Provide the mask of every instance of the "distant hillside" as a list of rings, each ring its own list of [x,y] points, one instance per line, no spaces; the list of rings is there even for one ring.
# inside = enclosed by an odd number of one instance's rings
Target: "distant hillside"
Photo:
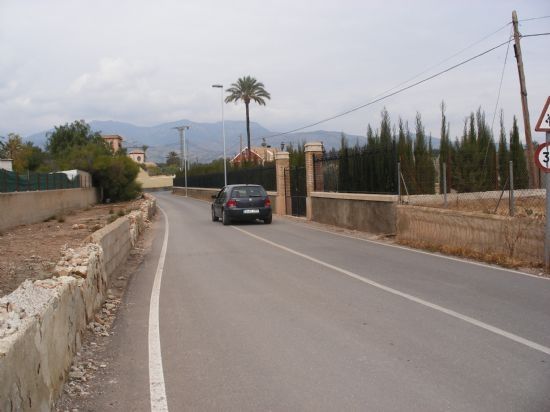
[[[149,146],[147,153],[148,160],[155,162],[164,162],[167,154],[171,151],[180,152],[179,132],[173,128],[180,125],[189,125],[190,129],[186,131],[186,138],[188,145],[190,161],[208,162],[222,156],[223,152],[221,122],[211,123],[198,123],[184,119],[178,121],[152,126],[138,126],[128,123],[113,121],[94,121],[90,122],[91,129],[106,134],[118,134],[124,138],[123,146],[130,149],[144,145]],[[281,143],[297,145],[302,142],[315,141],[322,141],[328,150],[340,147],[341,132],[325,131],[302,132],[269,138],[269,136],[277,134],[265,128],[257,123],[251,122],[252,146],[259,146],[262,142],[262,137],[267,137],[266,143],[279,148]],[[246,146],[246,123],[242,121],[225,121],[226,151],[228,156],[232,156],[239,152],[241,137],[243,146]],[[27,139],[41,146],[45,145],[47,133],[53,131],[53,129],[28,136]],[[366,137],[346,134],[350,145],[358,142],[362,144],[366,143]],[[432,143],[435,149],[439,147],[439,139],[433,139]]]

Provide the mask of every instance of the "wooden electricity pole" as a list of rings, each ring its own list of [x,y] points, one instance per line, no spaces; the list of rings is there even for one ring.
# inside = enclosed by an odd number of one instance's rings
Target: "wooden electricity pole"
[[[516,11],[514,10],[512,14],[512,18],[515,44],[514,45],[515,57],[516,57],[520,83],[521,101],[522,105],[524,125],[527,148],[527,161],[529,176],[529,188],[539,188],[538,174],[535,165],[534,152],[531,134],[530,121],[527,98],[527,94],[521,49],[520,42],[520,34],[518,28],[518,20]]]

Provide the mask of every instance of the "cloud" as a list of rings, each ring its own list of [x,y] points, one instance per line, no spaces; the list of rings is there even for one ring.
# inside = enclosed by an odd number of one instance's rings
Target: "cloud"
[[[4,83],[0,83],[0,98],[5,99],[9,98],[14,95],[16,91],[18,86],[18,82],[15,80],[11,80]]]
[[[227,86],[241,76],[250,74],[263,82],[273,96],[267,107],[252,106],[251,119],[273,130],[283,131],[311,123],[365,103],[381,92],[424,70],[507,23],[516,4],[510,0],[489,0],[485,2],[442,2],[422,0],[407,5],[401,1],[367,2],[359,0],[296,1],[290,0],[185,1],[163,0],[161,7],[155,3],[137,0],[80,2],[53,0],[56,8],[39,0],[0,1],[0,129],[28,134],[77,119],[96,120],[119,120],[146,126],[186,118],[197,121],[218,121],[220,117],[219,91],[211,89],[212,83],[222,83]],[[459,134],[464,116],[481,105],[488,112],[494,109],[505,49],[497,51],[419,87],[349,115],[316,127],[363,135],[367,123],[378,124],[380,111],[385,105],[394,119],[399,116],[412,121],[417,110],[422,113],[427,129],[436,133],[439,128],[439,102],[446,100],[452,128]],[[532,118],[546,97],[546,51],[549,37],[525,39],[523,48]],[[501,99],[507,120],[521,112],[512,50],[508,59]],[[510,31],[508,27],[439,68],[448,66],[506,39]],[[521,3],[520,18],[548,15],[547,0]],[[522,30],[528,33],[547,31],[548,19],[523,22]],[[244,120],[243,105],[225,105],[226,119]]]
[[[106,90],[110,93],[122,91],[126,93],[131,93],[136,90],[140,92],[149,93],[152,91],[147,87],[148,82],[148,78],[154,75],[154,70],[146,64],[134,61],[131,62],[121,58],[104,57],[99,60],[97,71],[84,73],[76,78],[71,84],[69,88],[69,95],[103,94]]]

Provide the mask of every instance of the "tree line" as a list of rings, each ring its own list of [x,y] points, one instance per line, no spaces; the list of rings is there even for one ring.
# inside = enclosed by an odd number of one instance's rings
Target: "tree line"
[[[450,137],[450,125],[446,117],[444,101],[441,103],[441,114],[440,147],[434,150],[431,136],[427,136],[420,112],[415,116],[414,131],[410,130],[408,123],[399,117],[397,124],[392,124],[388,111],[384,108],[381,113],[380,127],[375,129],[368,123],[365,144],[358,142],[351,146],[346,136],[342,134],[340,148],[332,150],[324,155],[324,177],[326,190],[334,190],[352,192],[397,193],[398,185],[398,162],[400,166],[402,190],[410,194],[432,194],[438,191],[443,193],[443,168],[445,164],[447,191],[467,192],[497,190],[509,185],[509,161],[513,161],[514,187],[519,189],[528,187],[527,162],[523,146],[520,141],[517,119],[513,117],[512,130],[507,134],[504,125],[503,114],[501,113],[498,145],[494,140],[492,131],[486,120],[484,111],[480,108],[465,118],[462,135],[455,137],[454,142]]]
[[[13,160],[13,171],[20,174],[29,172],[46,173],[63,170],[77,169],[89,172],[92,176],[94,185],[102,190],[104,199],[116,200],[128,200],[136,197],[141,192],[141,187],[135,180],[139,171],[138,165],[127,156],[125,148],[116,152],[111,147],[101,136],[100,132],[92,132],[90,126],[81,119],[72,123],[54,127],[54,131],[48,134],[44,150],[30,142],[24,142],[18,134],[10,133],[5,141],[0,141],[0,158],[9,158]]]

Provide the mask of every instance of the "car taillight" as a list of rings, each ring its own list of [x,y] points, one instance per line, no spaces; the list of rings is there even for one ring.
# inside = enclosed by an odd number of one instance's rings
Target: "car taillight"
[[[264,207],[269,207],[271,206],[271,202],[269,198],[266,198],[264,202]]]
[[[231,199],[227,201],[226,206],[226,207],[231,208],[235,208],[237,205],[236,200],[232,199]]]

